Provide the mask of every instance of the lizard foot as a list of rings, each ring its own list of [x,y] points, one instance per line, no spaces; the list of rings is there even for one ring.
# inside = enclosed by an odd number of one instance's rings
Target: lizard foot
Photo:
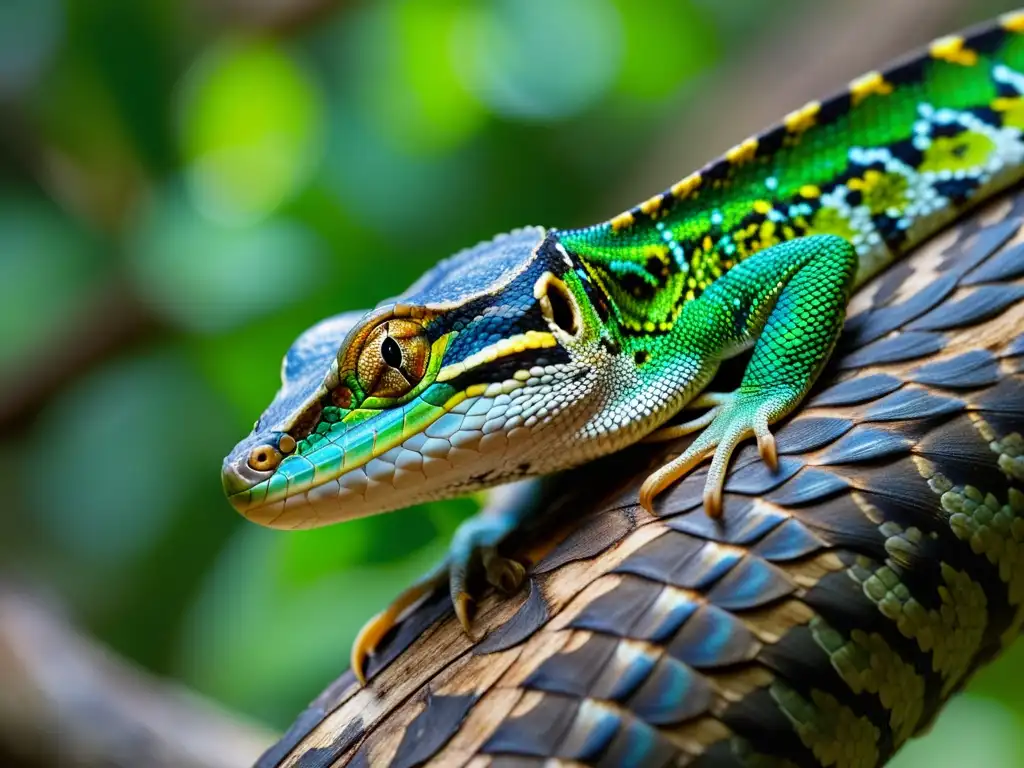
[[[424,578],[405,590],[383,611],[375,615],[362,627],[353,643],[350,655],[350,666],[361,685],[366,686],[365,668],[366,663],[385,635],[396,626],[406,611],[434,592],[444,581],[442,572],[438,571]]]
[[[684,406],[684,410],[695,410],[705,408],[709,409],[706,413],[696,419],[681,424],[664,427],[656,430],[645,438],[642,442],[668,442],[703,429],[712,423],[721,406],[731,401],[734,397],[734,393],[705,392]]]
[[[447,557],[435,570],[401,593],[389,607],[369,620],[360,631],[353,645],[350,658],[351,668],[361,684],[366,685],[365,670],[366,662],[389,631],[397,625],[407,610],[447,584],[457,618],[470,639],[475,640],[472,630],[472,615],[474,599],[468,585],[469,572],[480,566],[487,583],[506,594],[512,594],[519,590],[525,580],[526,570],[523,564],[498,554],[497,545],[515,526],[515,521],[504,515],[484,513],[468,519],[456,530]]]
[[[707,515],[718,518],[721,514],[723,486],[729,461],[737,445],[751,436],[756,437],[761,458],[774,470],[778,463],[776,444],[768,425],[786,414],[799,399],[790,393],[773,390],[768,392],[745,391],[741,389],[729,394],[712,394],[698,399],[693,405],[711,405],[710,410],[695,420],[679,425],[666,427],[653,433],[647,440],[656,441],[669,440],[701,430],[700,434],[684,453],[653,472],[640,487],[640,503],[649,512],[653,512],[653,501],[657,495],[687,474],[707,457],[713,455],[702,498]]]

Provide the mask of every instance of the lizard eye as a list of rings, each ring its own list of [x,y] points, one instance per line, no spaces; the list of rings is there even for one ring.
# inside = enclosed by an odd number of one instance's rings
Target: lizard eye
[[[401,349],[397,341],[388,335],[381,343],[381,356],[384,363],[393,368],[401,368],[403,358]]]
[[[361,385],[369,396],[396,398],[404,396],[420,382],[425,374],[430,355],[430,345],[422,326],[415,322],[406,320],[389,320],[371,331],[365,341],[357,363],[357,374]]]

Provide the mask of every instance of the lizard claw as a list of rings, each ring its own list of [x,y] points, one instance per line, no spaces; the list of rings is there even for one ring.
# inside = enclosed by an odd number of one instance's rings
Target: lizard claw
[[[472,630],[472,612],[474,601],[471,595],[466,592],[460,592],[455,598],[453,602],[455,613],[466,635],[472,640],[476,639]]]
[[[471,566],[480,565],[488,583],[506,594],[512,594],[519,590],[525,580],[526,569],[520,562],[499,555],[495,543],[507,533],[508,521],[499,517],[478,516],[467,520],[456,532],[448,557],[437,569],[400,594],[389,607],[372,618],[360,631],[353,645],[350,661],[351,667],[361,684],[366,685],[365,664],[380,642],[399,622],[408,609],[440,588],[447,586],[456,616],[467,636],[475,642],[476,638],[472,630],[472,617],[475,600],[468,586],[468,576]]]
[[[701,433],[681,455],[654,471],[641,486],[639,500],[644,509],[653,514],[653,501],[660,493],[687,474],[710,455],[712,459],[705,486],[703,502],[706,513],[713,518],[721,517],[724,484],[729,462],[737,445],[751,436],[756,436],[760,458],[774,471],[778,467],[778,455],[776,443],[768,422],[776,420],[789,411],[798,399],[787,395],[773,392],[763,394],[738,391],[728,395],[716,395],[700,400],[705,404],[714,406],[708,413],[686,424],[662,429],[655,433],[655,440],[667,434],[666,440],[704,428]]]
[[[759,455],[762,460],[772,471],[777,471],[779,463],[776,441],[773,434],[766,428],[764,434],[759,434],[755,431],[757,442]]]
[[[404,591],[383,611],[375,615],[361,628],[354,641],[350,654],[350,666],[361,685],[366,686],[365,666],[368,659],[375,651],[380,642],[398,623],[405,611],[430,594],[442,583],[442,571],[439,571],[418,582]],[[447,578],[446,569],[443,574]]]
[[[483,551],[482,556],[487,582],[506,595],[511,595],[518,591],[524,582],[526,575],[526,568],[518,561],[500,556],[494,548],[488,548]]]

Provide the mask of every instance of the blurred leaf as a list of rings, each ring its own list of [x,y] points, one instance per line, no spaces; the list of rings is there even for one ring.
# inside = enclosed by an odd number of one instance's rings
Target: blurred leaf
[[[147,216],[142,218],[132,249],[132,267],[141,292],[162,313],[176,323],[195,330],[208,331],[221,330],[269,313],[298,300],[308,293],[316,282],[328,276],[328,266],[320,240],[302,224],[280,219],[242,226],[225,227],[202,217],[178,195],[172,192],[155,200]]]
[[[889,764],[890,768],[959,768],[972,767],[1011,768],[1024,765],[1024,745],[1019,737],[1023,723],[1020,716],[994,701],[976,696],[962,695],[951,700],[941,712],[926,738],[911,740]]]
[[[390,251],[388,255],[394,269],[388,276],[399,274],[406,276],[396,285],[405,288],[417,274],[446,254],[434,252],[429,259],[414,262],[405,251],[410,247],[422,248],[425,242],[451,232],[460,222],[471,221],[481,193],[487,183],[486,170],[467,153],[427,155],[410,155],[398,152],[365,116],[341,117],[347,105],[339,102],[335,107],[339,114],[331,119],[332,129],[325,169],[324,180],[338,197],[340,204],[356,219],[387,240]],[[379,273],[364,253],[354,248],[339,254],[347,267]]]
[[[414,262],[404,253],[409,247],[422,248],[429,239],[458,232],[461,222],[472,221],[488,182],[479,148],[466,141],[484,125],[485,111],[455,76],[447,33],[441,29],[452,22],[455,0],[391,0],[356,9],[344,22],[320,33],[316,44],[332,76],[328,93],[330,135],[322,180],[352,219],[387,240],[395,273],[404,276],[396,285],[402,290],[416,274],[445,253],[432,253],[429,261]],[[341,257],[357,272],[370,262],[354,245],[341,250]],[[430,29],[420,30],[410,21],[424,16]],[[405,35],[411,36],[404,45],[395,43]]]
[[[463,3],[459,0],[388,0],[368,7],[356,17],[346,36],[351,42],[350,50],[343,54],[351,65],[351,75],[358,108],[372,123],[374,131],[401,153],[414,155],[442,153],[458,145],[477,132],[484,124],[486,113],[479,101],[467,90],[455,71],[453,57],[453,31]]]
[[[365,560],[372,532],[367,523],[374,518],[366,518],[309,531],[296,531],[288,536],[281,543],[282,550],[280,566],[280,577],[282,582],[292,587],[307,586],[327,576],[337,573],[343,569],[354,566]]]
[[[461,498],[447,501],[419,505],[394,512],[348,521],[312,531],[296,531],[283,545],[281,560],[281,580],[291,586],[304,586],[322,578],[362,564],[400,563],[419,550],[448,542],[457,525],[478,507],[472,499]]]
[[[153,544],[197,481],[217,467],[220,437],[215,408],[205,389],[176,355],[159,354],[112,364],[79,382],[44,413],[23,447],[26,487],[41,523],[79,567],[102,574],[123,568]]]
[[[66,3],[69,21],[69,44],[60,65],[64,70],[86,69],[97,79],[118,117],[118,123],[151,170],[165,171],[174,165],[173,141],[170,132],[170,92],[174,79],[174,49],[180,45],[183,4],[175,0],[148,0],[144,2],[125,2],[121,0],[78,0]],[[73,97],[60,104],[61,118],[68,123],[76,123],[83,117],[90,118],[90,103],[80,104]]]
[[[52,55],[61,36],[64,23],[64,13],[60,0],[5,0],[0,5],[0,101],[10,98],[30,88],[34,83]]]
[[[6,330],[0,337],[0,368],[11,369],[47,343],[58,330],[67,326],[89,299],[98,277],[96,267],[99,262],[96,244],[91,236],[60,215],[54,207],[29,198],[0,192],[0,326]]]
[[[279,313],[243,324],[220,333],[197,336],[190,339],[190,346],[197,364],[211,387],[221,393],[234,408],[233,416],[239,440],[269,403],[280,384],[281,363],[285,353],[303,327],[281,317],[292,313]]]
[[[621,91],[642,99],[653,100],[671,98],[685,80],[714,63],[719,47],[716,30],[706,14],[697,9],[690,0],[681,0],[667,4],[658,0],[618,0],[625,36],[625,55],[619,79]]]
[[[1018,640],[991,664],[982,668],[970,682],[968,690],[980,696],[1001,700],[1015,706],[1018,711],[1024,714],[1024,690],[1019,682],[1024,679],[1024,643]]]
[[[282,578],[286,571],[281,567],[290,533],[245,526],[226,549],[199,596],[181,641],[180,674],[197,688],[232,706],[283,728],[346,662],[349,649],[360,626],[408,585],[440,560],[446,546],[439,542],[393,564],[357,567],[327,574],[317,580],[298,583]]]
[[[590,106],[605,93],[618,74],[623,49],[622,22],[616,8],[607,0],[549,0],[541,4],[530,0],[490,0],[486,2],[466,4],[457,25],[453,47],[457,54],[458,71],[475,95],[496,113],[507,117],[528,120],[554,120],[574,115]]]
[[[290,197],[304,184],[321,153],[324,112],[319,89],[313,84],[310,74],[291,56],[270,40],[236,38],[223,41],[205,55],[187,77],[183,89],[180,120],[182,148],[189,164],[188,177],[198,207],[213,218],[226,221],[248,221],[265,216]]]

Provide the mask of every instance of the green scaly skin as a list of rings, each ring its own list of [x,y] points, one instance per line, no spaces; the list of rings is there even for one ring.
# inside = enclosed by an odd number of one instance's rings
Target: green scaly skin
[[[769,426],[799,405],[827,361],[842,326],[847,300],[855,288],[964,211],[1019,179],[1024,171],[1024,14],[1012,14],[977,32],[943,38],[915,59],[854,81],[844,93],[824,102],[813,102],[663,193],[601,225],[575,230],[522,229],[479,245],[441,263],[400,297],[383,302],[374,311],[331,317],[300,336],[284,359],[282,388],[249,435],[224,461],[224,486],[235,508],[254,521],[279,528],[313,527],[556,472],[640,441],[703,430],[684,454],[649,477],[639,501],[650,508],[659,492],[711,455],[704,501],[709,514],[720,514],[722,482],[736,444],[754,435],[766,462],[776,460]],[[522,577],[522,567],[497,556],[496,545],[530,513],[531,505],[517,496],[494,506],[459,530],[448,561],[369,625],[354,648],[355,668],[407,606],[439,583],[448,582],[460,617],[468,628],[467,567],[479,559],[491,584],[514,590]],[[738,391],[701,395],[723,360],[751,348],[754,352]],[[687,424],[658,430],[686,406],[711,406],[707,414]]]

